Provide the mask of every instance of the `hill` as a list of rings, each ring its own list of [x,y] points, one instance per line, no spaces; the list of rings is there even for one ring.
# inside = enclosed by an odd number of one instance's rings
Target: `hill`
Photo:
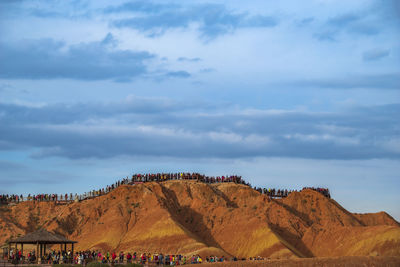
[[[260,256],[274,258],[357,256],[400,256],[400,224],[384,212],[373,214],[352,214],[339,205],[335,200],[326,198],[320,193],[310,190],[291,193],[287,198],[272,200],[247,186],[233,183],[204,184],[198,181],[180,181],[152,182],[132,186],[128,185],[121,186],[107,195],[66,205],[57,205],[53,202],[23,202],[11,207],[2,207],[0,211],[0,244],[13,237],[27,233],[41,227],[61,233],[71,239],[78,240],[77,249],[98,249],[104,251],[124,251],[172,253],[246,257]]]

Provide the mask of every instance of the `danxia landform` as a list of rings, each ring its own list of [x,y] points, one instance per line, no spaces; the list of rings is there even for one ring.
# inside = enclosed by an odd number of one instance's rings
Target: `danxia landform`
[[[6,243],[9,239],[43,228],[63,235],[77,241],[76,250],[120,251],[182,254],[189,255],[198,254],[204,256],[214,255],[230,257],[247,258],[251,257],[284,258],[355,256],[400,256],[400,224],[385,212],[369,214],[355,214],[348,211],[335,201],[313,190],[304,190],[290,193],[285,199],[271,199],[248,186],[234,183],[222,183],[210,184],[194,181],[173,180],[162,182],[151,182],[133,185],[124,185],[105,195],[91,199],[65,204],[57,204],[53,202],[41,202],[27,201],[11,206],[0,207],[0,244]]]

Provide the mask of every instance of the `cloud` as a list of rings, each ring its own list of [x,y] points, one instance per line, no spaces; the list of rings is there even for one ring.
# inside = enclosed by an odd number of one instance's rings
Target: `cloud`
[[[356,89],[360,88],[377,89],[387,89],[400,90],[400,73],[386,73],[388,74],[362,75],[351,75],[343,77],[331,78],[321,78],[317,79],[299,80],[288,83],[292,86],[301,87],[313,87],[317,88],[338,89]]]
[[[122,50],[118,49],[118,41],[109,32],[104,39],[98,41],[68,46],[63,42],[52,40],[54,39],[26,40],[16,43],[0,43],[0,78],[7,79],[70,79],[91,81],[94,80],[112,80],[116,82],[129,82],[135,78],[142,77],[158,79],[159,73],[150,73],[147,67],[157,56],[146,51],[142,51]],[[165,70],[160,74],[167,77],[183,78],[187,78],[191,76],[187,71],[173,71]],[[195,61],[198,59],[189,59]]]
[[[391,149],[391,144],[398,144],[398,133],[396,116],[400,111],[400,105],[393,105],[359,108],[343,113],[331,113],[270,110],[245,110],[231,109],[224,104],[223,112],[217,107],[208,104],[179,102],[168,99],[145,99],[132,96],[124,102],[103,104],[48,105],[37,107],[33,107],[10,104],[0,104],[0,123],[3,127],[0,133],[0,143],[7,144],[7,148],[0,145],[0,149],[14,150],[28,149],[35,152],[32,157],[40,158],[56,156],[70,158],[109,158],[126,155],[133,156],[164,156],[182,158],[245,158],[262,156],[267,157],[286,157],[324,159],[349,159],[400,158],[400,152],[396,149]]]
[[[379,19],[375,18],[372,11],[361,11],[356,14],[352,13],[340,14],[333,17],[327,19],[313,35],[313,37],[321,41],[336,41],[339,34],[343,32],[352,35],[356,34],[366,36],[375,35],[380,33],[378,22]]]
[[[361,35],[365,35],[367,36],[372,35],[376,35],[380,33],[380,31],[377,27],[373,25],[369,25],[365,23],[359,23],[361,24],[356,24],[349,28],[348,31],[350,34],[353,33]]]
[[[67,17],[67,16],[64,12],[60,11],[54,11],[50,10],[40,9],[34,8],[36,9],[31,9],[29,13],[30,13],[31,17],[32,16],[43,18],[54,18]]]
[[[197,57],[195,58],[180,57],[176,60],[179,62],[197,62],[201,61],[201,59]]]
[[[366,61],[376,61],[388,56],[390,53],[390,51],[386,49],[374,49],[366,51],[363,54],[363,60]]]
[[[206,39],[210,39],[232,32],[238,28],[275,27],[278,23],[277,19],[271,16],[257,15],[250,15],[246,13],[238,13],[228,9],[225,5],[215,4],[206,4],[183,6],[185,5],[174,5],[170,6],[161,4],[156,4],[146,1],[134,1],[136,2],[126,3],[119,6],[106,8],[104,13],[119,13],[123,12],[133,14],[128,18],[115,19],[110,25],[119,28],[132,28],[144,32],[149,36],[157,36],[165,33],[166,30],[177,28],[188,28],[191,24],[196,24],[201,36]]]
[[[189,78],[191,76],[190,73],[189,73],[185,71],[174,71],[166,73],[167,78],[168,77],[179,78]]]
[[[83,80],[101,80],[110,79],[133,78],[146,74],[148,72],[145,61],[153,58],[156,56],[145,51],[141,51],[121,50],[115,49],[115,41],[110,33],[104,39],[98,42],[82,43],[76,45],[68,46],[62,42],[58,42],[52,39],[30,40],[26,40],[16,43],[0,43],[0,67],[2,70],[0,73],[0,78],[9,79],[56,79],[61,78]]]
[[[373,7],[374,12],[379,14],[382,19],[386,24],[387,25],[394,23],[394,25],[397,29],[397,33],[399,31],[398,27],[400,26],[400,2],[397,0],[388,0],[386,1],[375,1]]]
[[[143,0],[142,1],[138,0],[139,1],[133,1],[127,2],[117,6],[110,6],[104,9],[104,13],[127,13],[133,12],[138,13],[136,12],[148,13],[152,14],[161,12],[162,11],[171,10],[175,9],[180,6],[171,3],[165,4],[161,4]]]
[[[183,111],[192,106],[192,103],[184,104],[170,99],[160,98],[152,98],[133,96],[128,96],[125,100],[120,102],[98,103],[68,105],[64,104],[38,105],[16,104],[0,103],[0,121],[6,124],[12,124],[27,123],[38,124],[43,123],[52,125],[59,124],[69,124],[88,120],[109,119],[119,115],[139,115],[145,117],[152,114],[161,113],[165,111]]]
[[[62,18],[73,19],[90,18],[92,14],[90,10],[89,1],[82,0],[60,1],[49,1],[45,0],[32,2],[33,1],[17,0],[2,0],[0,3],[0,9],[7,10],[7,12],[1,12],[9,18],[28,17],[34,17],[42,19],[55,19]]]
[[[212,68],[204,68],[199,71],[201,73],[207,73],[216,72],[216,70]]]
[[[296,20],[295,23],[298,26],[307,26],[311,24],[315,21],[315,18],[313,17],[307,17],[305,18],[304,18],[300,20]]]
[[[3,10],[10,9],[14,10],[13,11],[17,10],[17,8],[20,4],[24,2],[24,0],[2,0],[4,1],[0,1],[0,10],[2,14],[4,13]]]
[[[7,171],[16,169],[23,170],[27,168],[23,165],[18,163],[8,161],[4,161],[0,160],[0,171]]]
[[[323,30],[325,31],[318,32],[313,34],[313,37],[318,40],[321,41],[329,41],[333,42],[336,41],[335,36],[337,32],[336,30]]]
[[[352,14],[344,14],[331,18],[330,17],[327,21],[327,24],[332,26],[335,27],[344,27],[349,25],[359,20],[360,18],[359,16]]]
[[[13,89],[13,86],[9,84],[0,84],[0,92],[8,90]]]

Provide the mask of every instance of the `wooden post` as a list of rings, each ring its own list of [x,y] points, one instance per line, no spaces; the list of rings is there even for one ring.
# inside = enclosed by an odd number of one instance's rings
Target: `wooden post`
[[[67,243],[64,243],[64,251],[67,252]]]
[[[43,255],[46,255],[46,244],[44,244]]]
[[[36,250],[36,254],[35,254],[37,262],[38,265],[39,261],[39,243],[37,242]]]
[[[72,243],[72,255],[74,258],[74,243]]]
[[[23,243],[21,243],[21,254],[23,258]]]
[[[9,243],[8,250],[8,254],[7,258],[9,261],[10,257],[11,245],[11,243]]]

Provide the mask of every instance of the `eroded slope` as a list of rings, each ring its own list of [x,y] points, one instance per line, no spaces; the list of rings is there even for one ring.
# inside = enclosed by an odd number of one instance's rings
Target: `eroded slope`
[[[262,256],[274,258],[288,258],[322,256],[367,255],[400,255],[400,228],[398,223],[386,213],[370,214],[363,215],[350,213],[333,200],[329,199],[314,191],[308,190],[298,193],[293,193],[283,200],[271,200],[246,186],[229,183],[211,185],[193,181],[169,181],[161,183],[149,183],[132,186],[122,186],[108,194],[97,198],[67,205],[57,205],[43,202],[39,203],[27,202],[8,208],[2,207],[0,213],[0,244],[12,236],[21,235],[41,227],[61,233],[79,242],[76,249],[99,249],[103,251],[122,251],[152,252],[236,256],[241,257]]]

